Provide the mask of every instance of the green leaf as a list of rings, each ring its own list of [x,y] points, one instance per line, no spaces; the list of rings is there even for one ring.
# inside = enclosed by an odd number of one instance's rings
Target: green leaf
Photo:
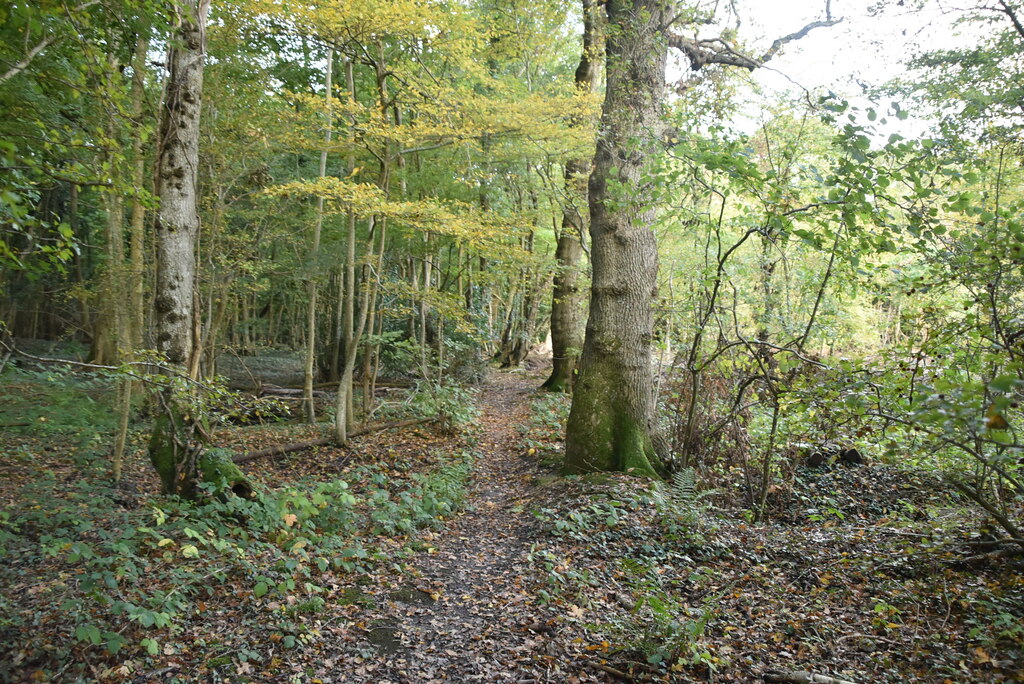
[[[80,641],[87,642],[93,645],[99,645],[102,641],[102,634],[99,628],[94,625],[88,624],[80,625],[76,628],[75,633],[76,638]]]
[[[267,583],[261,581],[256,584],[253,591],[256,598],[260,598],[266,595],[269,591],[269,587]]]
[[[159,652],[158,643],[155,639],[149,638],[145,638],[140,641],[140,646],[146,649],[147,653],[152,656],[156,656]]]
[[[1015,376],[1006,374],[997,377],[990,381],[988,387],[990,391],[1000,393],[1009,392],[1013,387],[1016,380]]]

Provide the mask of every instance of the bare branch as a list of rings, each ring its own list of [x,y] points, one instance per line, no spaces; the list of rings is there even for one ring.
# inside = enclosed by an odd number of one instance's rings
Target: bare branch
[[[826,19],[812,22],[797,31],[775,40],[765,53],[758,58],[751,57],[738,52],[722,38],[702,39],[690,39],[677,34],[669,34],[668,39],[670,46],[683,52],[690,62],[692,71],[698,71],[707,64],[717,64],[740,67],[752,71],[762,66],[776,56],[783,47],[789,43],[803,38],[816,28],[830,27],[842,22],[842,18],[832,19],[830,1],[826,6]]]
[[[58,37],[52,35],[44,38],[27,52],[26,56],[0,76],[0,85],[1,85],[26,69],[35,58],[35,57],[52,44],[57,41]],[[98,3],[100,0],[90,0],[70,10],[74,12],[79,12]]]
[[[0,84],[4,83],[12,78],[28,67],[28,66],[37,55],[56,40],[56,36],[47,36],[30,50],[23,59],[11,67],[10,69],[0,76]]]
[[[1014,27],[1017,33],[1024,39],[1024,26],[1021,22],[1014,9],[1004,0],[999,0],[999,4],[1001,5],[1001,10],[997,10],[1007,15]]]
[[[842,22],[843,18],[833,19],[829,17],[826,20],[813,22],[805,26],[798,31],[778,39],[774,41],[770,48],[764,53],[758,61],[762,64],[773,58],[779,51],[783,47],[790,42],[804,38],[809,32],[817,28],[830,27],[838,24]]]

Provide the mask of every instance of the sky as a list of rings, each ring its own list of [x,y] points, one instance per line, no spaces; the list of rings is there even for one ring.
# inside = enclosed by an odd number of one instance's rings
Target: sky
[[[903,59],[924,49],[949,48],[963,45],[971,40],[972,27],[955,27],[954,22],[961,14],[943,9],[941,0],[929,3],[928,9],[911,10],[892,1],[883,11],[872,14],[868,7],[878,4],[867,0],[832,0],[832,17],[843,17],[843,22],[836,26],[815,29],[802,39],[791,43],[764,68],[755,71],[750,77],[770,93],[800,93],[802,87],[820,95],[830,90],[850,100],[852,104],[867,107],[869,102],[863,94],[866,89],[881,85],[904,72]],[[812,21],[824,18],[824,0],[738,0],[738,9],[745,18],[739,32],[760,51],[766,49],[775,38],[792,33]],[[927,112],[912,111],[912,116],[905,121],[897,121],[892,116],[882,132],[886,136],[894,131],[910,138],[924,134],[928,127]],[[755,125],[760,113],[751,112],[750,120]]]

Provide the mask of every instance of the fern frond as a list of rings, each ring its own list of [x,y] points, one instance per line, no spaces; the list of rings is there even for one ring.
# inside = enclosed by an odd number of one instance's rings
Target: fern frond
[[[673,473],[670,489],[670,498],[677,503],[686,503],[693,502],[697,496],[696,470],[689,466]]]

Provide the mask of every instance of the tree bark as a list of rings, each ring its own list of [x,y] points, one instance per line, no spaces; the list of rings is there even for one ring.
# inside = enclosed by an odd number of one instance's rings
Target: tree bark
[[[669,21],[671,5],[663,0],[610,0],[606,3],[609,29],[606,47],[607,88],[593,170],[589,182],[593,276],[589,318],[567,430],[565,468],[568,473],[615,470],[657,477],[661,464],[654,448],[655,426],[655,399],[651,366],[652,302],[655,296],[658,260],[656,238],[650,226],[655,214],[645,176],[660,135],[667,48],[664,31]]]
[[[304,385],[303,410],[304,420],[308,423],[316,423],[315,404],[313,393],[316,340],[316,314],[319,273],[319,256],[321,236],[324,214],[324,199],[322,195],[317,197],[316,211],[309,256],[310,260],[307,284],[308,295],[306,329],[306,346],[304,364]],[[324,146],[321,150],[318,173],[318,178],[323,179],[326,175],[328,148],[332,140],[331,105],[332,98],[334,50],[330,49],[328,53],[325,77],[325,99],[326,117],[324,139]]]
[[[205,51],[205,26],[210,0],[185,0],[178,5],[181,13],[168,57],[169,71],[164,105],[161,115],[156,182],[160,204],[156,220],[155,345],[171,364],[187,371],[195,345],[194,334],[195,243],[199,229],[198,198],[199,127]],[[166,390],[163,399],[164,415],[158,420],[150,444],[150,457],[161,477],[165,493],[194,494],[198,479],[201,447],[195,439],[196,427],[171,390]]]
[[[550,326],[553,357],[553,370],[541,388],[555,392],[567,392],[572,390],[577,363],[584,341],[584,301],[583,292],[579,285],[582,250],[581,240],[585,222],[577,201],[586,201],[587,191],[585,179],[591,165],[587,159],[574,159],[567,162],[564,169],[564,187],[566,195],[562,209],[562,223],[556,249],[556,268],[553,285]],[[582,0],[584,25],[583,36],[583,48],[575,76],[575,84],[578,91],[588,93],[593,90],[596,78],[596,67],[592,60],[597,46],[596,9],[594,0]],[[573,121],[574,126],[583,122]]]
[[[183,13],[168,59],[169,71],[166,96],[161,119],[158,156],[157,191],[160,201],[156,224],[157,271],[155,292],[156,346],[174,364],[187,364],[193,348],[193,294],[195,275],[194,245],[199,228],[197,174],[198,164],[199,126],[205,45],[205,23],[210,0],[189,0],[179,5]]]

